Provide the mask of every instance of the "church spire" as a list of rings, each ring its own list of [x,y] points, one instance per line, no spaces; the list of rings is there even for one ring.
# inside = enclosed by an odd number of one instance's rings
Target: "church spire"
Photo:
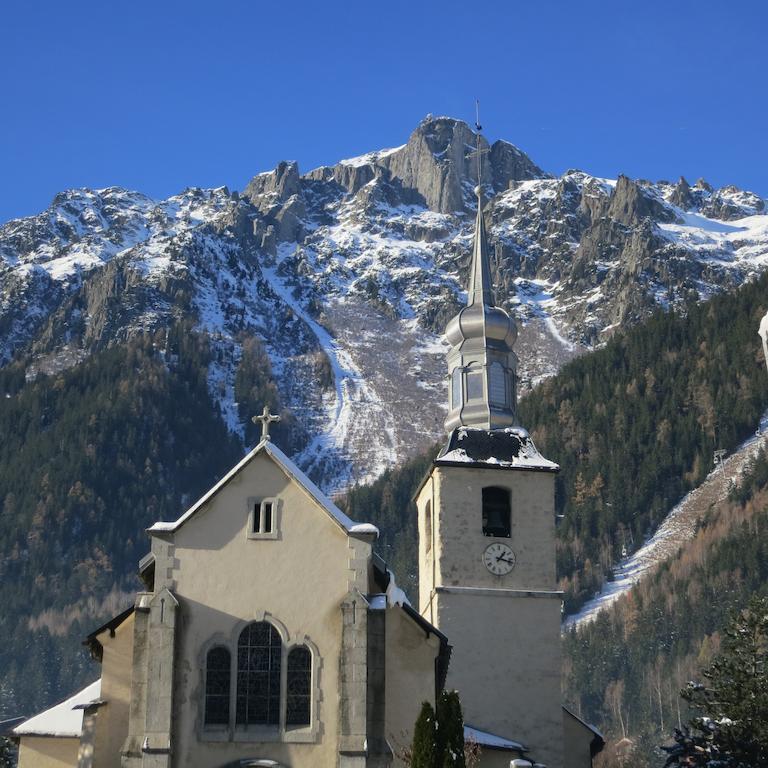
[[[447,431],[463,426],[492,430],[514,425],[516,418],[516,374],[517,358],[512,348],[517,336],[516,324],[503,309],[495,305],[491,275],[488,244],[483,212],[482,175],[482,155],[489,150],[481,148],[481,128],[478,117],[476,138],[477,176],[477,213],[467,295],[467,304],[449,323],[446,329],[446,337],[451,346],[447,359],[450,379],[449,410],[445,424]]]
[[[477,185],[474,190],[477,197],[477,211],[471,268],[469,281],[467,306],[471,306],[475,304],[494,306],[494,300],[488,253],[488,245],[483,213],[482,172],[482,156],[489,151],[481,147],[482,127],[479,121],[479,100],[476,100],[476,145],[475,154],[477,165]]]
[[[476,190],[477,196],[477,212],[473,250],[469,281],[467,305],[479,304],[489,306],[495,306],[488,253],[488,245],[483,213],[483,199],[480,179]],[[477,152],[480,152],[479,141]]]

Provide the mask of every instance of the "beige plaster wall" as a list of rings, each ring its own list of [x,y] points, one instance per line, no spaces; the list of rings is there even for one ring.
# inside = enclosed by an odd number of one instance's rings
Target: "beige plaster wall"
[[[101,684],[101,698],[109,703],[99,709],[95,724],[95,735],[93,768],[120,768],[121,761],[120,754],[128,732],[128,714],[130,702],[134,627],[135,614],[131,614],[115,631],[115,637],[111,637],[108,629],[97,637],[103,648]]]
[[[562,724],[560,678],[560,599],[500,596],[438,594],[436,599],[438,627],[450,637],[453,648],[446,686],[460,692],[466,722],[480,729],[522,742],[538,760],[551,768],[562,767]]]
[[[386,610],[386,713],[386,736],[395,751],[411,743],[414,725],[424,701],[429,701],[434,707],[435,679],[435,660],[439,653],[439,640],[433,634],[427,639],[423,630],[397,606]],[[401,760],[395,760],[397,766],[405,765]]]
[[[293,768],[335,764],[337,757],[339,666],[342,621],[340,605],[357,578],[350,565],[365,569],[370,560],[370,544],[350,538],[310,497],[265,454],[259,454],[201,510],[174,535],[172,548],[165,553],[169,567],[167,583],[180,600],[174,703],[174,765],[205,768],[244,758],[270,758]],[[318,726],[314,743],[255,742],[258,736],[245,736],[249,741],[237,741],[241,733],[219,735],[224,741],[214,741],[202,733],[205,651],[215,642],[227,643],[236,666],[238,634],[248,622],[266,617],[274,619],[288,646],[310,640],[320,655],[314,660],[313,675],[322,695],[312,719]],[[278,497],[279,533],[275,541],[247,538],[248,500],[253,498]]]
[[[20,738],[18,768],[76,768],[78,763],[78,753],[80,742],[79,737],[52,737],[24,736]]]
[[[592,763],[590,747],[594,734],[575,718],[563,709],[564,745],[564,768],[591,768]]]

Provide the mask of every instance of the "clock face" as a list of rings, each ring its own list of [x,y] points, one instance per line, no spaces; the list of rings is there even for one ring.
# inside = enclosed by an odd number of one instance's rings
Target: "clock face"
[[[515,565],[516,561],[516,557],[514,552],[509,545],[501,542],[495,542],[486,547],[482,559],[487,569],[494,575],[505,575],[511,572]]]

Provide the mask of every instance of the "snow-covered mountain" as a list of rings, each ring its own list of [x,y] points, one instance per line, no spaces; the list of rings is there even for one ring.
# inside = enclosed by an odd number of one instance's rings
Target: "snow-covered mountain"
[[[254,177],[243,191],[189,189],[162,202],[120,188],[64,191],[41,214],[0,226],[0,364],[23,352],[32,361],[26,375],[73,365],[94,349],[190,315],[210,338],[214,353],[209,372],[209,388],[232,432],[244,434],[233,388],[244,340],[252,334],[264,340],[283,402],[303,428],[294,446],[300,463],[331,492],[375,475],[441,435],[445,396],[443,349],[439,334],[460,303],[471,243],[476,172],[474,135],[465,122],[428,116],[401,147],[377,151],[303,174],[290,161]],[[489,235],[495,248],[497,297],[523,325],[518,343],[523,390],[582,350],[600,343],[619,325],[638,321],[659,304],[666,307],[732,287],[762,271],[768,261],[768,215],[764,199],[731,186],[715,190],[701,179],[696,184],[600,179],[578,170],[551,177],[511,143],[483,143]],[[320,377],[319,367],[334,374]]]

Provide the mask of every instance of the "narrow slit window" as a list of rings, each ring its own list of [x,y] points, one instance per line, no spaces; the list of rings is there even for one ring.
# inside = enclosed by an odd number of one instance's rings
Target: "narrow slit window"
[[[510,492],[507,488],[495,487],[487,487],[482,489],[482,530],[484,535],[490,537],[509,538],[511,534],[511,507]]]
[[[262,532],[267,533],[272,533],[273,511],[273,502],[269,501],[264,501],[262,504],[262,513],[263,523]]]
[[[426,547],[426,552],[430,552],[432,545],[432,509],[431,500],[428,500],[425,507],[425,525]]]
[[[261,504],[257,502],[254,504],[253,515],[253,533],[262,533],[261,522]]]

